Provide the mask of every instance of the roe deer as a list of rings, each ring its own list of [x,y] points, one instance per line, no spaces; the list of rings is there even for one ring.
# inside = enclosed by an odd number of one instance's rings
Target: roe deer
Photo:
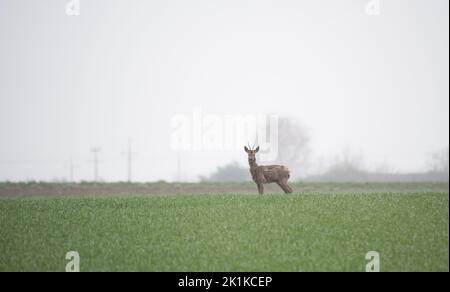
[[[244,150],[248,155],[248,159],[250,167],[250,171],[253,180],[257,185],[258,190],[259,194],[263,194],[264,190],[263,184],[276,182],[285,193],[292,193],[293,191],[291,187],[287,183],[290,176],[290,172],[288,168],[282,165],[278,165],[258,166],[256,162],[256,154],[259,150],[259,146],[253,150],[244,146]]]

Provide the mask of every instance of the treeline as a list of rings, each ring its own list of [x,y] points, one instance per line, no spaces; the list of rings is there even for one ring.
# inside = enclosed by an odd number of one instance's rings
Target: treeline
[[[420,173],[395,173],[373,172],[354,167],[344,166],[332,166],[326,171],[320,174],[307,176],[301,179],[302,181],[321,182],[449,182],[449,173],[444,171],[431,171]],[[248,167],[241,166],[236,162],[231,163],[220,167],[208,177],[201,177],[200,181],[223,182],[239,182],[250,181],[251,178]]]

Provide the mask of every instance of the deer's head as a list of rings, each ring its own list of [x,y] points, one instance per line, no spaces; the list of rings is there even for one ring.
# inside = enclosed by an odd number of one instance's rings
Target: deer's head
[[[256,154],[259,150],[259,146],[257,147],[253,150],[251,148],[247,148],[245,145],[244,148],[245,151],[248,155],[248,159],[249,163],[255,163],[256,161]]]

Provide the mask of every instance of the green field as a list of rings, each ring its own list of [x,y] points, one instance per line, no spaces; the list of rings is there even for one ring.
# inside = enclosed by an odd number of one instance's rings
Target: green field
[[[309,192],[288,195],[280,194],[257,195],[247,194],[194,194],[190,195],[106,197],[6,198],[0,200],[0,271],[65,271],[65,254],[70,250],[78,251],[81,259],[80,271],[365,271],[365,254],[372,250],[380,252],[381,271],[449,271],[448,191],[443,191],[349,193]]]

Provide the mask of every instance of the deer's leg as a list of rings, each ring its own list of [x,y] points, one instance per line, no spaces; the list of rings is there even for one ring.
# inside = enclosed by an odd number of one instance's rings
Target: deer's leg
[[[289,190],[286,186],[282,181],[278,181],[277,183],[280,188],[286,193],[289,193]]]
[[[260,195],[262,195],[264,191],[264,187],[262,183],[257,183],[258,191]]]
[[[292,194],[293,190],[288,184],[288,179],[287,178],[283,180],[283,182],[286,187],[289,191],[290,194],[291,192]]]
[[[287,184],[287,180],[282,180],[276,183],[281,187],[279,188],[282,188],[285,193],[292,193],[293,191],[291,187]]]
[[[289,191],[289,193],[292,193],[293,191],[293,189],[288,185],[287,180],[285,184]]]

